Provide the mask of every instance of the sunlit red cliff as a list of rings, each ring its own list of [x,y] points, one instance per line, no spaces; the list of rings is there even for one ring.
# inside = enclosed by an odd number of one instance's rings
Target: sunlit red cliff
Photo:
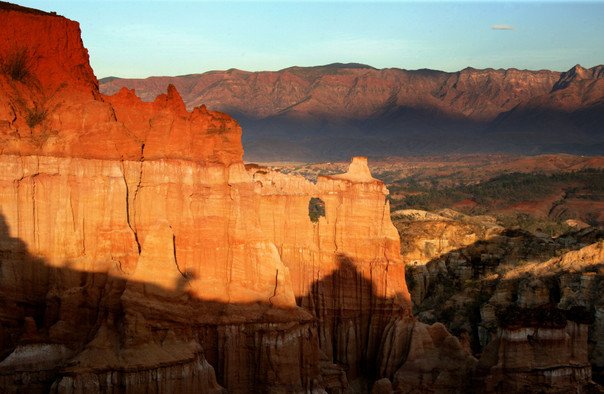
[[[398,233],[391,222],[384,184],[371,176],[364,158],[354,158],[347,173],[321,178],[315,183],[257,166],[243,166],[240,126],[230,116],[198,106],[189,112],[176,89],[171,85],[152,102],[143,102],[126,88],[111,96],[101,95],[76,23],[59,16],[0,3],[0,48],[3,69],[0,80],[0,387],[9,392],[249,392],[382,392],[424,390],[446,392],[467,390],[477,361],[462,342],[438,323],[428,327],[412,317]],[[325,212],[314,223],[309,216],[309,202],[314,196],[324,203]],[[18,54],[26,67],[20,75],[7,72],[12,58],[6,54]],[[583,352],[578,352],[572,362],[588,364]],[[490,383],[487,367],[480,378]],[[590,381],[589,373],[581,377],[580,385]]]

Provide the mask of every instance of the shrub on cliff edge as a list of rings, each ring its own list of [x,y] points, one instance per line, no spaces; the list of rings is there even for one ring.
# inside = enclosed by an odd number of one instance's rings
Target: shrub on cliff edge
[[[0,57],[0,71],[15,81],[24,82],[31,74],[32,61],[33,57],[31,51],[26,47],[13,47],[8,53],[4,54]]]

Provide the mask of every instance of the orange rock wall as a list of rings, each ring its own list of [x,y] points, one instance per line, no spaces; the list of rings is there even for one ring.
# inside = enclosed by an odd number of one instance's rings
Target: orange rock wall
[[[0,32],[0,52],[4,58],[14,50],[28,49],[30,60],[27,64],[32,78],[39,82],[37,88],[46,91],[68,88],[81,91],[84,96],[93,97],[98,96],[98,82],[89,63],[88,51],[84,48],[80,35],[79,24],[63,17],[34,10],[25,10],[20,7],[13,7],[3,3],[0,7],[0,17],[3,27]]]
[[[0,252],[2,256],[0,296],[4,306],[0,315],[0,342],[3,354],[14,354],[0,362],[0,373],[6,386],[18,390],[20,372],[27,373],[46,392],[55,378],[61,391],[79,390],[98,380],[145,391],[149,386],[131,383],[162,371],[161,386],[181,391],[179,379],[191,379],[190,391],[202,384],[211,387],[215,369],[221,383],[235,393],[255,386],[260,392],[276,386],[309,387],[317,373],[316,335],[308,322],[311,317],[296,306],[289,275],[274,245],[261,231],[254,205],[254,187],[242,163],[241,128],[231,117],[199,107],[189,113],[174,87],[151,103],[143,103],[127,89],[111,97],[100,96],[76,23],[64,18],[0,6],[1,60],[15,47],[31,49],[26,77],[17,81],[8,73],[0,72]],[[33,365],[27,357],[38,352],[39,343],[63,343],[67,348],[52,362],[43,353]],[[46,114],[34,125],[28,116],[37,108]],[[27,316],[32,323],[28,334],[21,323]]]
[[[375,360],[382,335],[387,324],[395,317],[411,315],[410,300],[404,277],[404,266],[400,256],[400,243],[397,232],[390,220],[389,205],[385,198],[388,192],[383,183],[371,177],[364,158],[354,158],[347,174],[329,177],[321,176],[315,185],[299,177],[286,176],[278,172],[255,167],[250,168],[256,187],[256,204],[263,232],[271,237],[284,263],[289,269],[295,294],[299,305],[312,312],[318,320],[320,349],[331,362],[346,366],[348,377],[353,379],[361,374],[377,373],[371,360]],[[325,204],[325,215],[314,224],[309,218],[309,202],[311,197],[320,198]]]
[[[97,335],[99,325],[108,326],[119,338],[122,351],[158,343],[153,330],[178,333],[179,340],[195,341],[217,347],[210,339],[198,333],[199,327],[210,325],[221,334],[224,342],[216,361],[224,362],[225,375],[233,365],[220,360],[232,352],[240,357],[242,352],[228,328],[232,324],[264,323],[265,336],[278,335],[286,328],[270,328],[267,322],[292,322],[301,328],[286,330],[293,339],[285,345],[278,341],[277,352],[289,353],[294,360],[305,359],[295,356],[313,338],[303,326],[311,317],[297,310],[287,270],[281,261],[276,249],[260,231],[253,205],[253,190],[241,163],[229,166],[169,160],[134,162],[38,156],[4,156],[0,158],[2,171],[0,202],[3,220],[3,234],[2,297],[15,307],[4,309],[2,326],[13,326],[25,316],[35,316],[47,340],[73,345],[89,343],[92,348],[108,346],[107,339],[100,346],[89,341]],[[113,363],[81,355],[81,364],[98,369],[114,368],[142,362],[115,355]],[[20,329],[5,329],[5,345],[9,347],[19,343]],[[243,349],[253,349],[244,366],[253,366],[254,357],[267,347],[249,345]],[[255,383],[252,375],[247,381],[234,378],[228,381],[241,385]],[[173,357],[150,365],[181,361]],[[280,369],[280,360],[271,359],[271,363]],[[303,379],[292,369],[298,383]],[[245,374],[245,368],[239,368],[237,374]]]
[[[388,371],[389,377],[405,362],[412,337],[408,334],[413,323],[397,231],[391,223],[384,184],[371,177],[364,158],[354,158],[347,174],[319,178],[317,184],[254,167],[247,172],[242,162],[241,128],[230,116],[199,107],[188,113],[177,91],[171,86],[152,103],[143,103],[125,88],[113,96],[100,95],[75,23],[61,17],[0,4],[0,55],[5,59],[11,44],[32,49],[25,78],[16,79],[4,71],[0,73],[0,291],[0,384],[11,392],[29,387],[41,392],[124,391],[131,392],[294,392],[325,389],[346,391],[356,379],[365,388]],[[325,215],[314,225],[307,214],[310,197],[319,197],[325,202]],[[435,329],[438,342],[448,336]],[[390,343],[400,347],[391,358]]]

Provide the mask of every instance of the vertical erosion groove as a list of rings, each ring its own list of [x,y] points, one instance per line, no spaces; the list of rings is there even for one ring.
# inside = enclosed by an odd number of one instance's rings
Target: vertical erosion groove
[[[134,236],[137,246],[139,256],[141,252],[141,247],[136,230],[133,227],[131,223],[130,194],[129,186],[128,181],[126,175],[126,171],[124,161],[122,158],[121,162],[121,166],[122,174],[125,186],[126,194],[126,220],[128,225]],[[138,190],[140,186],[142,174],[142,159],[141,164],[138,182],[133,198],[132,203],[134,204]]]

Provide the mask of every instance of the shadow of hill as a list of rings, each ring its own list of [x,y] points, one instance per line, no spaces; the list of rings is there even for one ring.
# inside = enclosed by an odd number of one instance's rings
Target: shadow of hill
[[[527,113],[505,112],[490,121],[479,121],[441,112],[434,108],[419,108],[403,106],[369,117],[360,119],[322,116],[302,118],[283,113],[260,119],[238,114],[236,109],[226,111],[239,121],[245,131],[242,142],[246,153],[246,160],[263,162],[274,161],[329,161],[346,159],[352,156],[364,156],[373,157],[446,154],[498,153],[531,155],[553,153],[566,153],[580,155],[602,155],[604,140],[601,135],[602,113],[600,108],[593,107],[571,112],[553,110],[531,111]]]
[[[25,316],[33,317],[37,325],[41,327],[44,323],[45,303],[49,286],[50,268],[46,266],[44,260],[30,254],[25,243],[17,238],[10,237],[8,227],[2,215],[0,214],[0,337],[0,358],[4,358],[14,347],[20,334],[22,322]],[[23,274],[28,276],[29,281],[18,281]]]
[[[229,303],[197,298],[187,289],[195,278],[188,274],[181,275],[169,290],[151,283],[130,280],[116,266],[105,273],[76,270],[66,260],[61,267],[53,267],[44,258],[30,254],[24,241],[11,236],[5,218],[0,213],[0,385],[10,391],[49,392],[54,381],[84,373],[101,382],[107,381],[106,374],[111,373],[121,386],[139,379],[139,389],[146,388],[139,375],[154,368],[163,368],[163,376],[168,376],[172,367],[186,365],[193,358],[204,358],[215,370],[218,383],[231,392],[255,392],[309,390],[323,386],[319,360],[335,363],[352,378],[375,376],[374,361],[378,350],[381,334],[388,321],[400,312],[393,300],[379,297],[371,283],[358,272],[352,260],[344,255],[339,255],[339,266],[332,274],[313,284],[311,293],[301,299],[301,307],[276,307],[267,302]],[[10,358],[20,350],[48,344],[58,346],[49,360],[43,358],[20,367]],[[180,348],[185,349],[183,359],[178,358]],[[110,389],[104,382],[99,389]],[[179,391],[177,385],[169,389]]]
[[[409,313],[393,299],[378,296],[372,281],[364,277],[349,256],[339,253],[337,270],[312,284],[310,293],[298,300],[298,304],[310,312],[317,321],[319,348],[323,356],[346,372],[349,380],[358,379],[358,384],[365,385],[375,380],[378,375],[376,361],[383,333],[388,323],[393,319]]]
[[[537,273],[521,269],[530,267],[535,263],[543,263],[571,251],[580,249],[604,238],[602,231],[592,228],[566,234],[555,240],[538,236],[520,229],[508,229],[500,235],[451,251],[431,260],[424,265],[407,265],[406,280],[412,296],[414,315],[426,323],[440,322],[446,325],[449,331],[457,335],[468,334],[473,353],[479,356],[497,328],[494,322],[485,323],[484,305],[490,304],[496,308],[503,308],[516,303],[536,303],[558,305],[561,300],[564,286],[572,281],[580,282],[580,276],[593,271],[604,275],[604,263],[587,265],[567,273],[550,271]],[[515,270],[520,270],[518,274],[511,278],[503,276]],[[536,298],[527,300],[527,295]]]
[[[49,392],[54,381],[74,371],[71,359],[92,346],[93,352],[101,353],[107,351],[116,357],[104,363],[94,359],[83,371],[98,370],[99,375],[111,369],[126,374],[132,370],[149,368],[144,365],[149,353],[143,355],[145,344],[158,344],[160,349],[168,336],[176,336],[176,342],[197,342],[202,348],[201,353],[215,369],[223,386],[236,391],[246,384],[245,390],[261,391],[270,386],[271,381],[262,378],[262,349],[254,349],[254,341],[262,336],[261,330],[273,330],[281,336],[292,322],[309,325],[311,317],[297,308],[277,308],[267,303],[226,303],[195,298],[187,290],[187,282],[195,278],[184,275],[175,282],[173,289],[167,289],[148,283],[129,280],[117,270],[106,272],[90,272],[73,269],[67,260],[62,267],[52,267],[44,258],[30,254],[24,241],[11,236],[4,216],[0,214],[0,386],[9,391]],[[12,364],[1,363],[18,348],[36,344],[62,344],[69,355],[46,362],[40,359],[40,366],[24,365],[33,375],[26,379],[16,376],[14,384],[8,385],[11,374],[19,375]],[[228,366],[228,329],[246,324],[250,332],[243,335],[231,335],[233,341],[244,340],[239,345],[237,357],[246,361],[244,367],[249,371],[240,371],[241,382],[225,380],[225,370]],[[303,370],[292,374],[310,378],[313,370],[305,371],[315,358],[311,353],[298,367]],[[135,365],[120,364],[131,350],[142,352]],[[189,355],[185,354],[184,360],[172,359],[175,364],[186,362]],[[116,338],[117,342],[98,338],[102,337]],[[99,333],[104,330],[111,331],[109,335]]]

